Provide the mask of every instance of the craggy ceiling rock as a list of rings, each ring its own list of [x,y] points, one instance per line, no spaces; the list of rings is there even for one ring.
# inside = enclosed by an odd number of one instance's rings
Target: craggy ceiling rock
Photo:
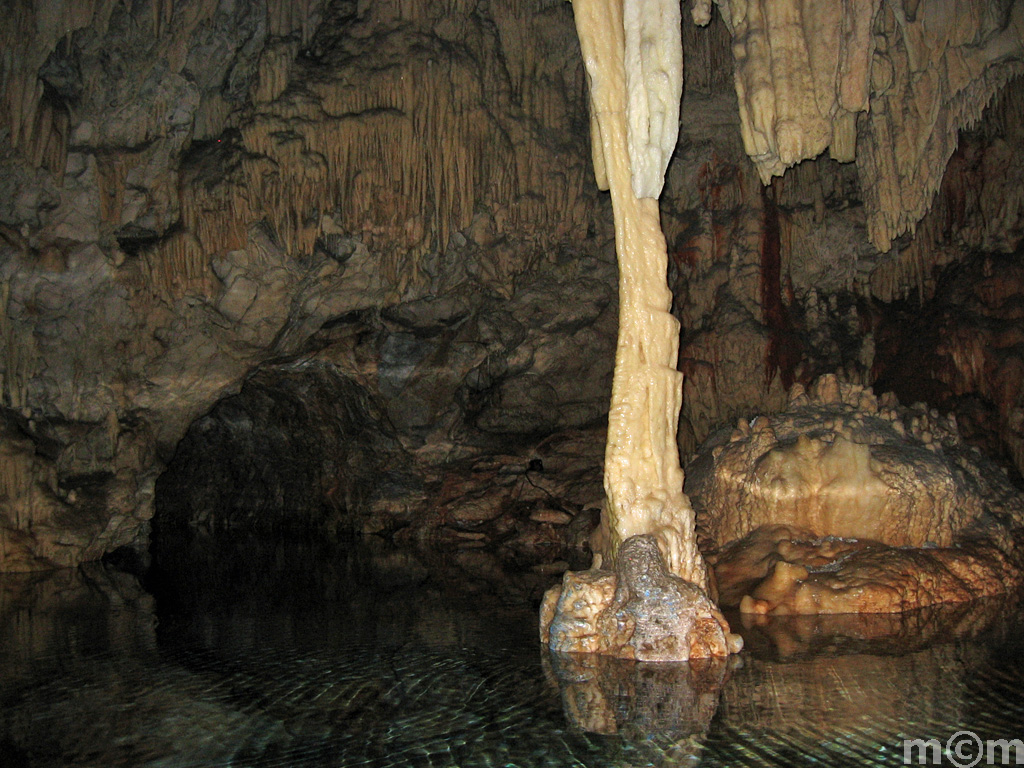
[[[7,440],[0,461],[0,543],[19,568],[70,564],[128,542],[146,547],[154,483],[190,424],[268,360],[317,359],[358,380],[379,402],[407,448],[433,467],[486,455],[521,461],[549,428],[591,429],[606,411],[616,306],[607,207],[588,180],[583,70],[567,4],[558,0],[501,3],[289,2],[216,3],[206,0],[19,2],[0,21],[5,50],[0,97],[0,375]],[[984,128],[955,154],[938,205],[921,227],[946,237],[940,250],[920,236],[888,264],[866,243],[860,184],[852,168],[829,161],[803,162],[763,193],[741,145],[728,30],[717,16],[707,30],[684,24],[688,69],[682,123],[662,202],[677,314],[686,330],[680,358],[686,373],[681,442],[688,453],[719,423],[783,406],[788,383],[854,362],[869,369],[873,341],[835,355],[834,322],[856,325],[832,294],[837,286],[891,300],[931,282],[931,266],[959,258],[961,244],[1012,252],[1021,234],[1019,96],[997,102],[1003,129]],[[973,3],[962,29],[935,25],[923,10],[896,24],[889,5],[874,14],[875,62],[888,55],[899,77],[880,92],[879,119],[899,112],[898,100],[966,104],[1017,65],[1000,52],[1005,17],[976,15]],[[968,37],[1001,62],[964,88],[959,60],[974,66]],[[827,72],[847,48],[807,54],[811,73]],[[915,59],[909,51],[941,30],[942,51]],[[498,542],[505,535],[494,521],[461,532]],[[809,364],[787,356],[795,325]],[[953,110],[936,116],[934,137],[949,135]],[[931,162],[946,150],[937,137],[920,152]],[[860,83],[863,71],[839,67],[842,83]],[[594,501],[590,489],[568,495],[581,509]],[[841,23],[860,34],[863,18],[849,13]],[[939,73],[933,102],[918,91]],[[858,150],[872,124],[860,115]],[[913,88],[900,67],[914,59]]]
[[[741,421],[733,431],[721,431],[707,441],[687,470],[687,492],[693,501],[704,546],[711,550],[722,603],[757,613],[848,613],[901,611],[942,602],[955,602],[1003,592],[1021,579],[1024,562],[1020,548],[1024,535],[1024,502],[1005,474],[960,440],[953,422],[921,407],[901,408],[892,396],[879,400],[868,390],[825,375],[805,393],[797,386],[786,412]]]
[[[995,92],[1024,69],[1024,8],[1019,3],[978,0],[963,2],[800,2],[796,0],[715,0],[733,36],[736,87],[746,150],[757,166],[764,184],[791,166],[829,150],[832,157],[843,162],[856,161],[865,198],[871,243],[887,252],[895,238],[913,229],[928,209],[956,143],[958,131],[977,122]]]

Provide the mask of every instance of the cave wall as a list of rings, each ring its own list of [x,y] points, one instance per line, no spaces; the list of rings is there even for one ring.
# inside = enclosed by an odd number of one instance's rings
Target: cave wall
[[[146,548],[157,482],[187,432],[220,413],[245,386],[275,388],[290,367],[314,363],[351,384],[352,401],[374,402],[383,426],[443,500],[465,502],[450,535],[486,542],[501,535],[496,500],[481,501],[484,487],[525,489],[534,523],[565,513],[538,507],[545,496],[499,465],[526,466],[553,432],[577,431],[568,454],[546,462],[572,475],[557,488],[570,510],[600,503],[600,443],[610,387],[617,308],[610,205],[591,179],[584,76],[569,5],[558,0],[330,1],[93,0],[87,3],[16,1],[0,22],[0,37],[12,54],[3,60],[0,138],[0,401],[0,569],[21,570],[70,565],[125,545]],[[882,375],[875,346],[935,295],[942,269],[977,251],[1016,253],[1024,228],[1020,79],[1009,82],[973,130],[958,132],[1020,64],[1012,46],[998,55],[974,102],[939,88],[923,136],[941,126],[942,147],[928,150],[938,196],[920,223],[901,215],[880,240],[877,217],[890,209],[866,178],[861,156],[789,158],[794,166],[765,186],[764,165],[751,162],[742,69],[734,69],[735,47],[755,33],[719,10],[704,28],[685,21],[686,81],[679,139],[661,203],[677,315],[684,326],[679,365],[686,375],[679,444],[686,455],[718,425],[783,407],[791,385],[832,370],[865,384]],[[903,70],[915,26],[871,5],[876,56],[893,66],[891,99],[911,99],[928,77],[947,84],[958,46],[997,41],[1008,16],[975,14],[973,32]],[[461,489],[444,486],[445,466],[493,455]],[[1004,444],[1020,409],[988,394]],[[957,378],[957,392],[992,387],[988,373]],[[442,525],[440,504],[419,504],[416,514]],[[856,145],[876,128],[859,112]]]
[[[615,326],[614,259],[606,204],[586,181],[588,162],[582,70],[568,6],[557,2],[497,4],[492,10],[469,2],[99,2],[83,4],[22,1],[0,23],[0,34],[13,54],[3,64],[4,125],[0,129],[0,237],[3,439],[0,550],[7,571],[73,564],[125,544],[146,547],[155,483],[189,426],[266,362],[321,357],[380,401],[412,449],[429,443],[443,459],[457,447],[601,421],[609,389]]]
[[[1013,433],[1019,396],[994,384],[996,371],[1017,366],[1014,345],[987,335],[972,354],[998,360],[985,368],[968,362],[972,350],[958,348],[958,335],[908,334],[908,319],[943,313],[955,327],[958,313],[935,288],[952,280],[957,265],[992,254],[1006,254],[989,264],[1019,262],[1024,218],[1021,114],[1024,83],[1019,76],[1020,48],[1016,42],[989,75],[1010,78],[1004,87],[983,92],[984,110],[971,111],[972,124],[954,132],[948,161],[918,156],[914,173],[934,175],[936,189],[919,217],[904,211],[901,233],[879,247],[874,241],[878,180],[866,174],[860,162],[840,162],[828,153],[805,159],[796,152],[783,176],[765,172],[762,155],[750,156],[748,113],[729,104],[745,92],[726,78],[710,78],[696,86],[687,80],[681,134],[661,211],[674,263],[669,271],[684,332],[679,365],[687,375],[680,431],[680,450],[688,456],[713,428],[752,414],[777,412],[794,382],[806,385],[822,373],[835,372],[852,382],[895,390],[907,404],[919,401],[957,414],[951,387],[964,404],[959,414],[968,418],[973,395],[981,399],[990,427],[971,428],[971,440],[1019,468]],[[709,50],[742,44],[717,14],[706,28],[687,32],[688,74],[714,67]],[[914,120],[894,133],[904,141],[936,142],[935,132],[955,116],[967,123],[967,91],[945,105],[930,101],[931,122]],[[877,43],[872,66],[892,65],[891,50],[908,45],[901,38],[925,18],[920,13],[913,25],[894,25],[890,9],[872,16]],[[970,23],[1002,24],[1019,37],[1016,27],[993,6],[989,16],[971,16]],[[1011,302],[964,324],[1006,323]],[[988,279],[1008,296],[1016,295],[1013,269]],[[810,104],[784,105],[794,90],[766,90],[777,108],[812,108]],[[873,125],[863,113],[857,118],[857,148]],[[805,37],[822,21],[807,13],[800,19]],[[915,374],[897,385],[891,373],[897,366]],[[763,125],[780,130],[784,120],[777,115]],[[905,364],[909,346],[920,365]],[[735,78],[751,76],[747,60]],[[811,125],[790,120],[792,131]],[[914,195],[920,195],[924,182],[918,177]],[[799,87],[818,81],[796,78]],[[904,177],[885,183],[906,184]]]

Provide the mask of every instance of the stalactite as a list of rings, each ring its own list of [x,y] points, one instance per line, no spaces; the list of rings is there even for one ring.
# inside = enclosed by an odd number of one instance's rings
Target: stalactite
[[[38,75],[40,68],[60,41],[76,31],[91,26],[104,31],[115,0],[63,0],[42,4],[28,0],[16,0],[6,5],[0,19],[0,96],[0,127],[9,131],[11,146],[37,165],[48,169],[59,177],[63,172],[66,159],[66,143],[69,124],[66,112],[49,103]]]
[[[877,93],[872,95],[868,130],[863,133],[857,161],[863,184],[871,241],[885,252],[894,238],[913,230],[929,208],[942,179],[942,173],[956,147],[958,131],[974,126],[996,92],[1024,68],[1019,60],[1024,48],[1024,7],[1015,3],[1008,20],[988,14],[988,0],[971,0],[955,14],[932,14],[911,20],[896,3],[884,8],[878,21],[880,43],[875,53],[873,76]],[[879,70],[892,73],[883,83]]]
[[[733,35],[735,77],[744,143],[765,184],[794,164],[828,150],[836,160],[856,161],[867,211],[870,242],[886,253],[896,238],[913,230],[929,208],[956,143],[958,131],[974,124],[991,98],[1011,77],[1024,70],[1024,5],[1015,2],[1003,13],[994,8],[992,0],[965,0],[959,3],[935,3],[926,12],[907,2],[802,3],[797,0],[758,0],[750,3],[716,0]]]
[[[251,209],[264,211],[288,249],[309,252],[320,233],[318,215],[336,210],[340,226],[361,235],[370,247],[389,253],[392,278],[403,264],[414,270],[416,258],[427,251],[446,248],[453,233],[469,226],[476,208],[487,196],[510,201],[509,230],[528,220],[538,227],[559,224],[562,231],[581,224],[586,210],[579,203],[579,172],[553,174],[543,160],[510,145],[488,111],[480,77],[469,62],[451,58],[415,59],[400,66],[368,73],[368,79],[354,84],[337,80],[320,80],[306,84],[312,94],[285,95],[267,107],[243,128],[243,140],[250,157],[245,163]],[[267,73],[264,96],[284,89]],[[416,223],[425,217],[425,228]]]
[[[28,389],[31,378],[39,367],[39,357],[34,335],[11,323],[11,306],[10,283],[4,280],[0,285],[0,338],[3,342],[2,370],[0,370],[0,404],[16,410],[21,410],[29,405]]]
[[[964,249],[1012,252],[1018,247],[1024,233],[1024,160],[1015,156],[1010,148],[1024,140],[1019,114],[1024,113],[1024,78],[1017,78],[1002,91],[987,111],[986,124],[973,135],[964,136],[948,164],[932,206],[914,227],[914,236],[896,244],[885,261],[876,267],[870,277],[870,292],[885,303],[901,299],[917,299],[920,303],[931,298],[936,287],[936,279],[942,268],[961,258]]]
[[[527,37],[505,57],[516,61],[520,94],[530,119],[501,120],[510,109],[501,59],[487,56],[482,66],[476,56],[436,40],[437,51],[422,49],[424,42],[394,31],[398,45],[414,45],[412,55],[380,61],[339,52],[343,62],[334,71],[326,61],[311,67],[296,63],[303,20],[319,13],[319,4],[311,1],[294,6],[281,2],[268,5],[271,40],[261,57],[253,89],[254,111],[241,128],[240,175],[222,181],[219,196],[202,187],[206,181],[186,180],[182,185],[181,231],[146,257],[167,265],[153,270],[160,291],[172,296],[202,288],[184,277],[195,272],[195,253],[204,252],[208,259],[228,249],[244,247],[247,226],[264,220],[284,249],[295,255],[312,252],[325,222],[360,239],[380,257],[384,276],[393,285],[419,280],[421,256],[448,248],[454,234],[467,229],[482,208],[491,212],[498,236],[529,230],[537,248],[586,229],[592,203],[585,190],[583,165],[557,166],[537,133],[565,136],[580,117],[569,112],[562,88],[526,76],[544,71],[547,77],[567,77],[558,64],[541,62]],[[395,0],[366,7],[366,13],[391,25],[398,17],[459,25],[472,24],[473,4],[463,0],[426,4]],[[536,4],[519,0],[496,9],[504,29],[511,23],[536,26]],[[220,115],[201,121],[203,107],[197,115],[197,134],[209,135]],[[516,268],[510,264],[503,281],[509,284]],[[581,81],[581,67],[571,71]]]

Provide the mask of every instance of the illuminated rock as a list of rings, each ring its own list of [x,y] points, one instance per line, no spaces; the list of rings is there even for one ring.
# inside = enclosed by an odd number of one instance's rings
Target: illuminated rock
[[[687,489],[698,512],[698,526],[714,566],[721,602],[751,613],[830,613],[895,612],[945,602],[957,602],[1004,592],[1021,579],[1024,560],[1019,545],[1024,539],[1024,503],[1003,472],[961,442],[953,422],[921,407],[902,408],[889,396],[880,401],[869,391],[825,375],[806,393],[796,386],[788,411],[769,417],[762,416],[709,439],[689,468]]]
[[[1004,8],[988,0],[930,3],[919,8],[917,3],[861,1],[801,3],[796,0],[716,1],[732,33],[736,88],[745,147],[765,184],[802,160],[816,157],[826,150],[839,162],[856,162],[865,196],[870,240],[880,251],[888,251],[896,237],[913,229],[928,210],[961,129],[975,124],[995,92],[1022,71],[1020,60],[1024,44],[1024,7],[1017,3]]]
[[[643,661],[677,661],[727,656],[741,648],[742,642],[738,636],[730,634],[728,624],[704,591],[668,572],[653,535],[638,535],[625,540],[616,556],[616,572],[597,569],[565,573],[562,584],[547,591],[541,611],[541,641],[554,651],[562,653],[593,653]]]
[[[671,155],[676,134],[661,123],[678,109],[681,87],[682,39],[677,35],[678,9],[672,0],[576,0],[573,9],[590,88],[592,150],[598,184],[611,190],[619,271],[619,329],[608,429],[604,479],[607,498],[598,531],[592,539],[596,569],[582,573],[567,573],[562,584],[547,593],[541,612],[541,639],[555,651],[596,653],[653,661],[671,661],[727,655],[741,647],[737,637],[731,644],[727,624],[706,594],[707,572],[694,536],[693,513],[683,491],[676,436],[683,380],[677,369],[679,322],[670,314],[671,294],[667,286],[667,251],[656,200],[664,179],[664,159]],[[599,570],[602,565],[615,568],[614,572]]]

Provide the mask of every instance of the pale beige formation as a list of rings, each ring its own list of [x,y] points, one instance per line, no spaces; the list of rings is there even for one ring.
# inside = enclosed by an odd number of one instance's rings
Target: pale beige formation
[[[619,551],[616,572],[594,569],[581,572],[566,572],[562,584],[547,591],[541,609],[540,640],[553,651],[564,653],[593,653],[643,661],[679,661],[725,657],[742,649],[742,638],[731,633],[725,618],[702,589],[667,572],[655,539],[650,535],[636,535],[624,542]]]
[[[1024,6],[1016,2],[1005,8],[991,0],[928,3],[863,0],[806,3],[799,0],[717,0],[717,4],[732,33],[736,88],[745,147],[766,184],[791,166],[826,151],[842,162],[856,161],[867,208],[871,243],[886,252],[896,237],[913,229],[929,208],[956,143],[958,131],[975,123],[995,92],[1022,70],[1021,55],[1024,50]],[[707,13],[694,14],[699,23],[707,18]]]
[[[594,543],[596,568],[584,573],[570,573],[546,594],[541,611],[541,640],[554,651],[595,653],[651,661],[667,661],[726,656],[743,646],[708,596],[706,567],[696,545],[692,508],[683,492],[676,437],[683,378],[676,368],[680,325],[670,313],[671,295],[666,283],[667,251],[655,197],[638,198],[636,192],[661,190],[663,166],[652,186],[652,160],[667,161],[675,143],[675,130],[663,130],[669,101],[678,109],[680,80],[666,69],[681,70],[681,40],[665,24],[678,28],[678,15],[659,0],[574,0],[574,11],[590,87],[595,166],[599,184],[607,183],[612,197],[620,275],[619,331],[605,461],[606,505]],[[626,150],[640,136],[657,145],[650,155]],[[599,569],[614,563],[615,572]]]
[[[680,4],[672,0],[628,0],[623,3],[624,57],[627,104],[627,139],[632,189],[637,198],[658,198],[663,188],[666,170],[678,139],[680,103],[683,83],[683,58]]]
[[[627,102],[626,41],[622,0],[576,0],[573,7],[589,82],[594,148],[599,182],[606,181],[612,197],[619,268],[619,332],[609,420],[605,470],[606,515],[602,523],[607,548],[600,554],[611,559],[621,543],[632,535],[654,533],[672,573],[704,587],[707,573],[693,536],[692,510],[682,491],[683,476],[676,446],[676,430],[681,400],[682,375],[676,370],[680,324],[669,312],[672,298],[666,282],[667,254],[656,198],[639,198],[634,194],[628,145],[629,123],[643,123],[650,119],[650,111],[633,112]],[[661,56],[654,55],[669,41],[659,37],[654,45],[644,46],[649,55],[647,88],[658,79],[650,71],[665,63],[681,62],[681,50]],[[661,18],[663,3],[645,2],[629,14],[648,14],[651,26]],[[679,99],[678,87],[658,97],[659,104]],[[670,155],[672,148],[662,145],[661,151]],[[674,144],[674,134],[662,138]],[[663,83],[672,85],[666,73]]]
[[[687,490],[698,512],[699,531],[714,568],[721,601],[753,613],[848,613],[901,611],[942,602],[957,602],[1003,592],[1020,580],[1023,565],[1019,545],[1024,537],[1024,504],[1002,471],[961,442],[954,422],[922,407],[903,408],[891,397],[878,398],[860,386],[847,384],[830,375],[821,378],[806,392],[797,384],[788,411],[741,421],[732,432],[723,431],[710,438],[689,468]]]

